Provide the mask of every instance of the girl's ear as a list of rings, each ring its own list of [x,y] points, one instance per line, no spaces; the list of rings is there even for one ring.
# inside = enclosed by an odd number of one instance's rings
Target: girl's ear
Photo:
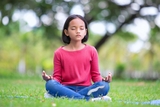
[[[66,36],[69,36],[68,32],[65,28],[64,32]]]

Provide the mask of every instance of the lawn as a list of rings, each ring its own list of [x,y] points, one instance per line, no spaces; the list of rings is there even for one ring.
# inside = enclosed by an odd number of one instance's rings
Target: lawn
[[[111,88],[109,93],[108,95],[112,98],[112,102],[101,101],[93,102],[81,100],[77,100],[65,99],[55,98],[45,99],[44,96],[45,91],[44,87],[45,83],[39,75],[39,77],[35,77],[23,76],[18,75],[16,76],[0,76],[0,107],[55,107],[56,103],[56,107],[138,107],[154,107],[157,105],[143,104],[142,105],[143,102],[160,99],[160,81],[152,81],[124,80],[113,80],[111,84],[110,83]]]

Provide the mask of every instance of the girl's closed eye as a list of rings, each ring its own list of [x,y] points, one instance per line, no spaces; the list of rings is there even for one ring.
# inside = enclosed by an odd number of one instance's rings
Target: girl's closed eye
[[[84,30],[84,27],[81,27],[80,30]]]
[[[75,27],[71,27],[71,30],[75,30],[76,28]]]
[[[71,27],[71,30],[76,30],[76,27]],[[80,30],[84,30],[84,27],[80,27]]]

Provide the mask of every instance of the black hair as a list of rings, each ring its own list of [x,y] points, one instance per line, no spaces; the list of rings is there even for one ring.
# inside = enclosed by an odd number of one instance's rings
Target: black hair
[[[64,24],[64,26],[62,32],[62,39],[64,43],[69,44],[70,42],[70,37],[66,35],[65,35],[64,31],[65,29],[68,30],[69,24],[72,20],[77,18],[81,19],[84,23],[85,25],[85,29],[87,29],[86,32],[86,34],[82,40],[82,43],[87,42],[88,38],[88,24],[84,17],[83,17],[80,15],[70,15],[66,20]]]

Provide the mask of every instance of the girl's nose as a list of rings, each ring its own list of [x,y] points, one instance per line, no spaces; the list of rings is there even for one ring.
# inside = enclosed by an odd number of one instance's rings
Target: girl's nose
[[[81,30],[77,28],[76,32],[79,33],[80,31]]]

